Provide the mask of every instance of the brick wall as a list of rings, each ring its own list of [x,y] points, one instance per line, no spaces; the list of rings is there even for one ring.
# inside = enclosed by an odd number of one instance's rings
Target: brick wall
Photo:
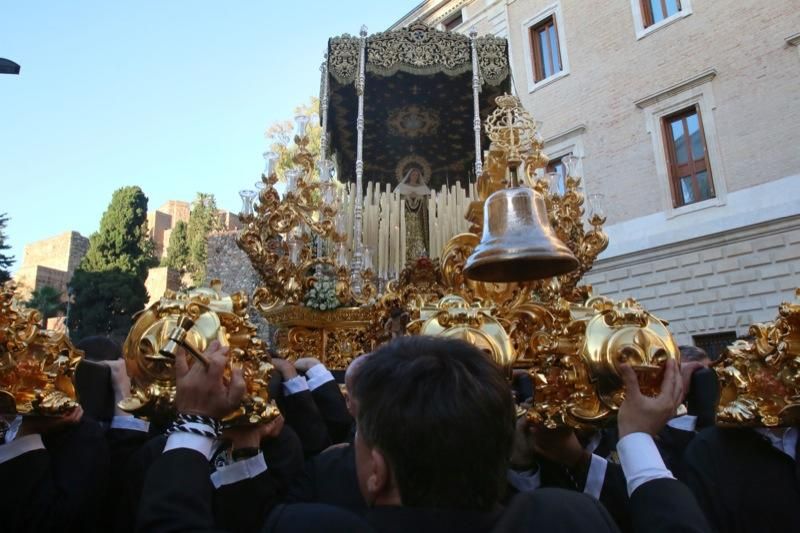
[[[593,286],[595,294],[621,299],[633,297],[652,313],[670,322],[672,330],[680,344],[690,344],[692,335],[725,331],[734,331],[743,336],[752,323],[774,320],[781,301],[794,301],[794,289],[800,285],[800,216],[683,242],[678,244],[598,261],[592,271],[585,276],[585,281]]]

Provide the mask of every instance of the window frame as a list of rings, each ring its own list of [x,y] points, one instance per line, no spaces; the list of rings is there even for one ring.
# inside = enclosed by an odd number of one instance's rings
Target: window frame
[[[521,37],[525,53],[527,58],[524,62],[528,87],[528,93],[532,93],[570,74],[569,56],[567,48],[565,23],[563,18],[560,1],[549,6],[521,23]],[[534,48],[531,29],[551,17],[553,18],[553,24],[558,43],[561,71],[539,81],[536,81]]]
[[[712,86],[716,71],[711,69],[635,102],[644,113],[645,127],[651,137],[657,179],[662,191],[662,208],[668,219],[703,209],[725,205],[727,201],[727,192],[724,167],[716,131],[714,111],[716,107]],[[693,105],[697,105],[703,122],[703,131],[705,140],[707,164],[710,168],[711,179],[717,197],[676,207],[673,201],[673,190],[661,119]]]
[[[560,73],[563,68],[561,57],[561,49],[558,37],[558,29],[557,22],[554,15],[550,15],[528,28],[529,33],[528,37],[531,43],[531,58],[535,83],[539,83]],[[546,59],[541,43],[541,34],[547,32],[548,49],[549,53]],[[555,56],[550,48],[550,27],[556,36],[556,45]],[[550,68],[553,73],[549,76],[546,76],[545,59],[550,63]],[[554,56],[558,59],[559,70],[555,72]]]
[[[661,117],[662,134],[667,158],[668,171],[672,187],[673,207],[678,208],[717,198],[713,180],[713,170],[709,162],[708,151],[703,123],[703,115],[696,103],[685,108]],[[676,118],[681,117],[684,123],[687,117],[691,115],[690,110],[697,116],[699,130],[702,137],[703,147],[703,155],[702,160],[704,167],[700,169],[695,168],[698,161],[691,152],[691,139],[687,137],[686,141],[687,149],[687,155],[691,153],[692,157],[683,165],[678,163],[675,148],[675,140],[672,133],[671,124]],[[692,189],[696,199],[701,197],[697,178],[697,174],[706,171],[712,196],[688,203],[684,201],[680,178],[686,176],[686,172],[679,171],[679,167],[688,167],[687,171],[692,179]],[[684,130],[688,133],[688,127]]]
[[[444,31],[453,31],[464,23],[463,11],[464,10],[460,9],[451,15],[445,18],[441,23],[442,27]],[[459,20],[456,24],[452,24],[455,20]],[[451,23],[453,26],[448,27]]]
[[[692,14],[692,0],[679,0],[680,8],[676,13],[656,23],[652,23],[652,15],[649,11],[649,0],[630,0],[633,17],[635,35],[637,40],[641,39],[660,29],[670,25]],[[644,2],[648,2],[648,9],[645,9]]]

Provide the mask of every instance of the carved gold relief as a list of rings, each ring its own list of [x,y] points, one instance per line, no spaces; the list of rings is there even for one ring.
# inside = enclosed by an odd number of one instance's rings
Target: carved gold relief
[[[222,420],[229,425],[260,423],[273,419],[279,413],[270,398],[268,388],[270,375],[273,370],[265,345],[256,335],[256,327],[246,318],[247,298],[243,293],[224,294],[218,282],[212,282],[212,288],[203,288],[177,293],[168,291],[163,298],[138,315],[124,345],[124,353],[127,369],[132,381],[132,396],[121,402],[120,408],[139,415],[159,419],[168,419],[174,411],[175,385],[175,358],[180,348],[189,356],[189,364],[205,364],[203,353],[214,339],[227,347],[231,365],[225,372],[229,379],[232,366],[243,368],[247,391],[239,407]]]
[[[728,347],[723,358],[715,367],[720,380],[721,394],[717,420],[720,425],[768,426],[790,426],[800,423],[800,300],[793,303],[785,302],[780,305],[777,318],[773,323],[756,324],[750,327],[749,331],[752,341],[741,340]],[[800,299],[800,289],[796,289],[795,297]]]
[[[83,353],[72,345],[65,333],[46,330],[41,327],[41,316],[38,311],[26,309],[15,300],[13,283],[6,283],[0,292],[0,415],[58,416],[71,410],[77,406],[77,399],[72,380],[76,367]]]

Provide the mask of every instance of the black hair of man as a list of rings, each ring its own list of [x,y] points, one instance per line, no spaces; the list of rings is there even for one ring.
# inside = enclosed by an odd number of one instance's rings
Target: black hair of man
[[[463,341],[435,337],[413,336],[399,338],[379,348],[360,368],[354,393],[361,407],[358,416],[358,432],[367,445],[379,449],[388,461],[404,506],[450,509],[491,510],[502,497],[513,434],[514,407],[510,387],[501,369],[479,349]]]
[[[687,362],[698,361],[702,361],[706,359],[711,360],[707,352],[703,349],[699,347],[690,345],[679,346],[680,355],[682,361]]]
[[[82,339],[76,343],[76,347],[84,352],[85,359],[98,362],[103,361],[111,361],[119,359],[123,356],[121,345],[115,340],[105,336],[91,336]]]

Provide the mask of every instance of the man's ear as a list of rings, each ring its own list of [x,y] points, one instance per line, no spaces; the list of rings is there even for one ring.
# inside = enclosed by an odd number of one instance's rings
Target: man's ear
[[[391,478],[391,474],[385,457],[377,447],[370,450],[370,471],[367,480],[367,489],[373,497],[377,498],[386,493],[389,488]]]

